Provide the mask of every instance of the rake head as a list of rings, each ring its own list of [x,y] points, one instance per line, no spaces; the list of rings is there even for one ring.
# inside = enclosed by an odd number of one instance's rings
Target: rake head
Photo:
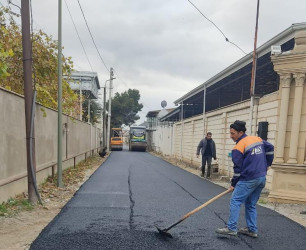
[[[159,233],[160,234],[165,237],[173,238],[173,237],[169,232],[168,234],[167,229],[161,229],[156,226],[155,226],[157,229]]]

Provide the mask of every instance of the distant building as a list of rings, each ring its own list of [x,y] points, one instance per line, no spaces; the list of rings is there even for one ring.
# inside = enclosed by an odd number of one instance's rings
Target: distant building
[[[68,80],[68,82],[71,88],[75,91],[79,91],[83,94],[82,95],[86,96],[86,99],[98,99],[98,91],[100,87],[98,76],[96,72],[84,71],[75,71],[73,72],[72,72],[71,76]]]
[[[146,121],[142,123],[137,126],[143,126],[147,127],[147,122]]]
[[[74,92],[79,92],[80,98],[79,104],[80,106],[79,119],[82,120],[83,112],[83,107],[82,105],[86,99],[88,103],[88,110],[90,110],[90,107],[91,99],[98,99],[98,91],[100,87],[98,76],[96,72],[84,71],[73,71],[70,77],[64,77],[67,79],[70,86],[72,90],[76,91]],[[90,112],[86,112],[89,113],[87,116],[87,121],[90,121],[90,116]],[[101,130],[102,128],[102,118],[100,122],[101,124]],[[85,100],[82,100],[83,97],[85,97]]]
[[[147,117],[146,126],[149,130],[155,130],[158,125],[159,125],[160,121],[160,119],[164,116],[165,116],[170,112],[174,110],[173,108],[169,109],[165,109],[159,110],[149,111],[146,116]]]

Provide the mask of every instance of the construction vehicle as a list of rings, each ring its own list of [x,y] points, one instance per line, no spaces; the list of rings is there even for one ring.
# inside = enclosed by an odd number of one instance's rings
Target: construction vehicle
[[[129,150],[132,151],[143,151],[145,152],[147,148],[146,131],[146,127],[144,126],[132,126],[130,127],[129,140]]]
[[[112,128],[112,135],[111,139],[110,144],[111,151],[115,151],[117,150],[121,151],[123,148],[123,143],[122,128]]]

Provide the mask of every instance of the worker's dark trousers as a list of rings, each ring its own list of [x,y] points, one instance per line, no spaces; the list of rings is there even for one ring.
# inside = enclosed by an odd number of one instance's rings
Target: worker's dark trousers
[[[205,168],[207,162],[207,177],[210,177],[211,169],[212,156],[206,156],[202,155],[202,173],[204,177],[205,173]]]

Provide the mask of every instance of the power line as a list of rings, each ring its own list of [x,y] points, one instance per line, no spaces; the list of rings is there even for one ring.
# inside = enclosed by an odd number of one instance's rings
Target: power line
[[[81,39],[76,26],[70,11],[67,3],[66,0],[64,1],[68,11],[73,24],[79,40],[83,49],[84,53],[85,53],[86,57],[91,69],[93,72],[93,69],[87,54],[84,46]]]
[[[128,88],[130,88],[128,86],[122,79],[116,70],[114,70],[114,72],[120,81]]]
[[[20,9],[21,9],[20,6],[19,6],[15,4],[14,4],[12,0],[8,0],[8,2],[7,0],[8,4],[10,4]],[[43,29],[42,28],[37,22],[33,21],[42,31]],[[31,11],[33,11],[32,8]],[[16,16],[19,17],[19,15]],[[3,7],[2,3],[1,4]]]
[[[87,21],[82,8],[80,3],[79,0],[78,1],[78,3],[84,19],[88,30],[89,32],[95,47],[102,62],[108,72],[110,72],[110,71],[106,65],[106,64],[103,59],[98,49],[92,34],[87,22]]]
[[[3,4],[1,1],[0,3],[4,9],[8,9],[10,11],[8,12],[3,12],[4,16],[5,14],[8,20],[13,19],[15,18],[12,16],[17,14],[15,13],[11,10],[11,9],[9,5],[9,2],[7,6],[7,7],[3,5]],[[19,8],[20,10],[20,7]]]
[[[10,4],[11,4],[16,7],[20,9],[18,10],[21,10],[21,7],[15,4],[10,0],[7,2]]]
[[[122,80],[122,79],[119,75],[117,71],[114,70],[114,73],[116,73],[116,75],[121,82],[128,88],[130,87]],[[142,101],[142,104],[148,108],[149,109],[153,109],[147,105],[147,104]]]
[[[84,19],[88,30],[92,39],[94,45],[103,64],[108,72],[110,72],[98,49],[94,39],[92,33],[90,29],[84,13],[81,5],[79,1],[79,0],[78,1],[78,3]],[[116,74],[121,82],[128,88],[129,88],[127,84],[121,79],[117,71],[116,70]],[[144,102],[143,104],[149,108]]]
[[[223,32],[213,21],[208,18],[202,13],[198,7],[189,0],[188,1],[189,3],[194,6],[194,7],[203,17],[214,25],[220,32],[224,37],[226,42],[228,42],[235,46],[245,54],[248,54],[243,50],[236,44],[232,42],[227,38]]]

